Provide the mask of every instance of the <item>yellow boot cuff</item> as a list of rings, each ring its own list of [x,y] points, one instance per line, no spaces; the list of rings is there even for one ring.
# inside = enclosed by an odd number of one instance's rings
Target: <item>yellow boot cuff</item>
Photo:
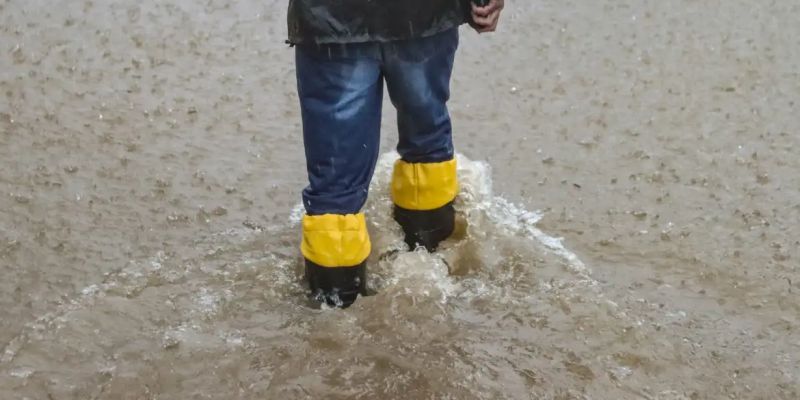
[[[392,197],[395,204],[405,209],[424,211],[437,209],[454,200],[458,192],[458,183],[456,173],[456,161],[452,160],[436,163],[410,163],[400,160],[395,163],[391,188]]]
[[[303,216],[303,238],[301,246],[301,251],[305,258],[320,266],[333,268],[338,267],[351,267],[359,265],[370,255],[371,245],[363,212],[358,214],[340,215],[329,214],[314,216]]]

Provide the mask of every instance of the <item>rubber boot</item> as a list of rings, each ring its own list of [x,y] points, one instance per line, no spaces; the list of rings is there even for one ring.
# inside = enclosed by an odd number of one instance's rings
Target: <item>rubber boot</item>
[[[366,261],[372,249],[363,214],[353,214],[345,215],[325,214],[327,215],[310,216],[306,215],[303,220],[303,239],[301,250],[305,258],[306,276],[311,292],[311,299],[335,307],[346,308],[353,304],[359,295],[366,295]]]
[[[334,268],[324,267],[306,259],[306,275],[311,291],[311,299],[317,302],[324,303],[331,307],[347,308],[353,304],[359,295],[364,296],[367,294],[366,287],[366,261],[355,267],[338,267]]]
[[[394,218],[402,228],[405,235],[405,242],[412,250],[421,245],[430,252],[435,251],[440,243],[447,238],[453,233],[455,226],[455,211],[452,202],[440,208],[433,210],[409,210],[396,205],[394,208]]]
[[[400,159],[395,163],[392,181],[392,197],[394,204],[394,218],[401,226],[405,235],[405,241],[412,251],[419,246],[425,247],[429,251],[435,251],[439,244],[453,233],[455,226],[455,214],[453,203],[458,192],[456,160],[452,159],[443,162],[421,163],[411,163]]]

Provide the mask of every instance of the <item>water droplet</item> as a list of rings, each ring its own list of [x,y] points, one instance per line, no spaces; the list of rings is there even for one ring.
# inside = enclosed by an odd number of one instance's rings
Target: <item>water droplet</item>
[[[215,216],[223,216],[227,214],[228,212],[229,211],[225,208],[221,206],[217,206],[219,207],[214,208],[211,213]]]
[[[639,210],[631,212],[631,216],[632,215],[638,219],[643,219],[647,217],[647,212]]]
[[[17,368],[10,371],[9,373],[12,377],[21,379],[25,379],[31,376],[35,371],[35,370],[25,367],[21,367],[23,368]]]
[[[15,201],[20,204],[26,204],[30,202],[31,201],[31,197],[20,194],[11,194]]]

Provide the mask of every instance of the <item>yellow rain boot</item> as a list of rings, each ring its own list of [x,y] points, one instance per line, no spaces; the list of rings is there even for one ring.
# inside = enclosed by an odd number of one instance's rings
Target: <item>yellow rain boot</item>
[[[448,238],[453,232],[455,223],[455,214],[453,203],[458,192],[458,183],[456,173],[456,160],[433,163],[409,163],[399,159],[395,164],[392,181],[391,191],[394,204],[394,218],[401,226],[405,235],[405,241],[412,250],[419,246],[423,246],[429,251],[435,251],[440,242]]]
[[[303,237],[301,249],[306,265],[306,277],[309,283],[313,299],[333,307],[348,308],[359,295],[366,295],[366,261],[372,248],[366,226],[364,214],[340,215],[330,214],[310,216],[306,215],[303,220]]]

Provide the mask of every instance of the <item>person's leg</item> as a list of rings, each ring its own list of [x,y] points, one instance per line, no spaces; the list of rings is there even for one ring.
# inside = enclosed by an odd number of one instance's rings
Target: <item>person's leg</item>
[[[366,201],[368,189],[378,155],[383,83],[380,69],[378,47],[373,44],[352,45],[298,46],[296,50],[296,61],[298,92],[301,108],[309,185],[303,190],[303,202],[306,212],[303,222],[303,238],[301,249],[306,261],[306,275],[314,297],[333,306],[347,307],[366,289],[365,266],[371,247],[364,216],[360,211]]]
[[[399,138],[397,149],[401,157],[395,164],[392,185],[392,194],[395,205],[394,217],[404,230],[407,244],[412,248],[421,245],[432,251],[453,232],[455,216],[453,202],[458,191],[450,116],[446,105],[450,94],[450,82],[455,53],[458,46],[458,29],[453,29],[431,37],[390,43],[383,45],[384,72],[390,96],[397,111]]]

